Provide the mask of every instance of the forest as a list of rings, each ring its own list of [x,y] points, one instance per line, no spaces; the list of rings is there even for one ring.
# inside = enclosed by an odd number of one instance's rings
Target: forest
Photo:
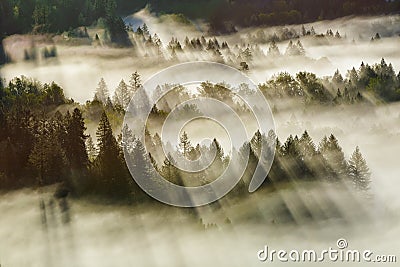
[[[336,240],[346,238],[350,249],[367,248],[377,252],[397,255],[399,226],[398,167],[397,153],[400,142],[400,64],[399,49],[400,27],[400,0],[156,0],[0,0],[0,245],[0,266],[164,266],[258,266],[257,253],[266,244],[272,249],[324,249],[337,246]],[[190,201],[175,205],[156,196],[154,191],[162,192],[173,199],[183,196]],[[221,177],[236,181],[222,196],[218,193]],[[187,193],[207,187],[203,196],[219,196],[206,204],[195,194]],[[184,190],[177,193],[171,190],[175,184]],[[221,71],[203,67],[218,65]],[[244,130],[243,139],[235,133]]]
[[[81,105],[65,98],[63,91],[56,83],[42,84],[35,80],[24,77],[14,79],[6,86],[0,88],[1,111],[0,115],[1,129],[0,143],[1,155],[0,162],[2,190],[41,186],[61,183],[78,196],[95,194],[112,199],[141,202],[147,199],[131,178],[126,166],[122,151],[125,145],[131,146],[131,156],[137,167],[137,171],[150,179],[155,179],[148,164],[153,164],[165,179],[180,185],[191,183],[203,184],[212,181],[216,170],[225,169],[229,158],[215,138],[213,144],[217,149],[217,154],[210,169],[193,175],[186,174],[178,169],[168,157],[157,160],[163,152],[158,150],[163,146],[158,132],[152,134],[146,129],[146,144],[141,144],[126,126],[118,125],[122,132],[114,132],[108,117],[122,117],[131,97],[141,84],[140,75],[136,71],[131,77],[129,86],[121,81],[111,101],[104,79],[100,81],[93,100]],[[282,144],[272,131],[267,136],[257,131],[249,143],[242,146],[250,146],[251,154],[243,182],[249,181],[259,160],[261,143],[272,144],[276,139],[276,153],[272,169],[264,186],[273,188],[277,184],[295,181],[324,181],[329,183],[342,182],[353,184],[357,189],[368,190],[371,181],[368,166],[357,146],[350,159],[346,159],[337,139],[334,135],[323,138],[317,146],[306,131],[300,136],[289,136]],[[188,158],[194,159],[211,148],[193,144],[184,132],[177,152]],[[232,101],[221,86],[202,83],[202,91],[204,96]],[[169,111],[167,99],[162,109],[154,106],[149,120],[165,119]],[[85,134],[85,119],[98,121],[95,144],[92,137]],[[178,87],[178,91],[170,99],[184,101],[188,94],[185,88]],[[232,194],[238,197],[246,192],[246,185],[242,182],[234,189]],[[196,112],[196,106],[188,106],[186,112]],[[123,131],[125,142],[121,142]],[[149,152],[151,161],[145,156]]]
[[[124,27],[117,15],[124,15],[133,13],[148,5],[150,10],[158,14],[181,14],[192,19],[200,18],[209,22],[211,31],[215,33],[235,31],[235,26],[244,27],[266,25],[278,25],[307,23],[318,20],[331,19],[352,15],[378,15],[400,12],[400,1],[370,0],[351,0],[329,1],[301,0],[272,0],[268,1],[252,0],[237,0],[233,1],[217,0],[185,1],[184,5],[182,1],[168,0],[161,1],[125,0],[87,0],[83,1],[71,0],[66,1],[52,0],[5,0],[0,3],[1,24],[0,35],[5,36],[18,33],[39,32],[50,32],[54,33],[61,32],[81,26],[88,26],[100,19],[104,18],[108,28],[117,35],[120,35]]]

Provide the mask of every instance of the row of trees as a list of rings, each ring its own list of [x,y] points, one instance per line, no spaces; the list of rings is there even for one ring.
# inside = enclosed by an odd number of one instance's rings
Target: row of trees
[[[0,27],[0,35],[8,36],[12,34],[23,33],[36,32],[40,33],[44,32],[61,33],[65,31],[73,32],[71,30],[81,26],[88,26],[97,22],[100,18],[104,23],[109,34],[111,42],[126,46],[131,45],[126,30],[125,24],[116,12],[117,5],[116,0],[86,0],[82,1],[78,0],[28,0],[24,1],[14,0],[5,0],[0,2],[0,16],[1,20]]]
[[[275,40],[271,41],[267,54],[262,50],[258,44],[252,44],[250,36],[247,41],[230,47],[226,41],[220,41],[215,37],[206,39],[204,36],[190,39],[186,36],[182,43],[176,38],[172,37],[165,50],[161,41],[156,33],[152,36],[146,24],[144,24],[138,28],[134,34],[134,42],[137,48],[145,51],[145,56],[150,55],[157,56],[162,59],[169,58],[175,60],[183,53],[207,53],[211,60],[232,65],[238,67],[243,70],[247,70],[255,57],[259,60],[267,57],[272,58],[283,56],[305,56],[305,50],[303,45],[299,39],[295,42],[290,40],[285,52],[281,54]]]
[[[55,84],[43,84],[24,78],[16,78],[5,87],[0,87],[0,122],[2,131],[0,133],[0,169],[1,189],[7,189],[28,186],[40,186],[63,182],[76,193],[101,195],[112,198],[146,201],[147,197],[132,180],[124,161],[123,148],[128,152],[128,156],[135,167],[135,174],[150,179],[155,179],[155,174],[150,164],[169,181],[182,185],[201,184],[207,183],[218,177],[227,165],[229,157],[225,155],[220,144],[215,138],[210,147],[193,145],[186,133],[182,135],[177,153],[191,160],[197,159],[201,155],[207,155],[214,148],[217,154],[210,168],[201,173],[189,174],[176,168],[174,158],[169,155],[159,154],[158,150],[163,146],[159,134],[152,135],[146,130],[146,144],[142,144],[127,127],[123,127],[124,141],[121,134],[116,138],[106,111],[102,107],[96,135],[97,142],[96,146],[92,138],[86,135],[84,116],[79,108],[73,108],[72,114],[67,110],[64,114],[58,111],[63,104],[71,107],[74,103],[64,98],[62,89]],[[294,179],[324,179],[330,181],[352,181],[358,189],[368,190],[370,179],[368,168],[358,148],[356,150],[349,161],[345,160],[343,152],[334,136],[323,139],[317,148],[306,131],[300,138],[290,136],[283,145],[277,140],[276,155],[271,172],[268,177],[269,181],[278,182],[290,181]],[[263,142],[269,144],[277,137],[272,132],[266,137],[258,131],[249,144],[251,150],[249,167],[245,176],[251,176],[259,154],[260,146]],[[240,182],[241,189],[233,190],[237,195],[245,189],[244,183]],[[203,95],[213,88],[204,84]],[[227,98],[226,94],[222,93],[216,96],[221,99]]]
[[[239,151],[243,151],[244,147],[249,146],[251,156],[247,159],[243,158],[244,162],[248,162],[248,166],[242,180],[234,191],[236,196],[245,193],[250,180],[260,159],[260,150],[262,145],[267,146],[276,142],[276,149],[274,161],[265,186],[296,181],[314,181],[339,182],[352,184],[356,189],[364,191],[370,189],[371,175],[368,166],[357,146],[349,160],[346,159],[337,139],[333,134],[322,139],[317,147],[306,130],[300,138],[292,135],[282,144],[272,131],[267,137],[257,131],[250,142],[242,147]],[[180,170],[173,166],[174,161],[170,155],[163,161],[160,168],[158,168],[157,161],[153,159],[156,167],[165,179],[177,184],[190,186],[208,183],[217,178],[228,165],[230,158],[225,153],[216,138],[209,147],[192,144],[188,135],[184,132],[181,137],[175,156],[176,159],[181,156],[190,160],[197,160],[200,156],[207,162],[207,156],[213,148],[216,152],[214,160],[207,170],[196,173],[188,173]],[[148,135],[146,139],[146,144],[151,154],[157,157],[161,154],[163,144],[157,132],[154,136]]]
[[[213,10],[213,14],[210,16],[211,30],[214,32],[225,32],[233,28],[225,22],[229,21],[235,25],[242,26],[275,25],[297,24],[310,22],[318,20],[332,19],[344,16],[360,14],[368,15],[395,12],[400,10],[400,1],[368,0],[369,1],[355,0],[321,1],[305,0],[276,0],[265,3],[255,0],[249,1],[221,1],[219,8]]]
[[[306,36],[325,37],[329,38],[333,37],[337,39],[343,38],[337,29],[335,33],[331,29],[327,29],[326,34],[316,32],[313,26],[306,28],[303,24],[299,32],[293,27],[289,28],[287,27],[283,27],[278,29],[272,33],[267,33],[262,29],[257,30],[255,33],[248,33],[245,38],[246,42],[263,44],[273,42],[281,42],[300,38],[301,36],[305,37]]]
[[[281,73],[275,76],[265,83],[260,85],[260,88],[267,97],[297,97],[303,99],[306,103],[311,101],[314,102],[339,104],[359,102],[365,100],[364,94],[372,95],[384,101],[396,101],[400,100],[400,72],[396,76],[392,64],[387,64],[383,58],[382,61],[372,66],[362,63],[358,70],[353,68],[347,72],[346,78],[343,78],[338,69],[331,78],[318,78],[315,74],[307,72],[300,72],[294,77],[288,73]]]
[[[337,139],[333,134],[328,137],[324,137],[317,147],[306,130],[300,138],[297,136],[289,136],[286,141],[282,145],[278,139],[276,145],[276,153],[273,166],[269,176],[270,182],[291,181],[294,179],[319,180],[350,182],[358,189],[363,190],[368,190],[370,185],[370,174],[369,169],[358,147],[355,150],[348,161],[346,159]],[[255,138],[263,138],[257,132]],[[254,147],[254,137],[251,145]]]
[[[119,84],[114,93],[112,100],[111,100],[108,87],[104,79],[101,78],[96,89],[94,97],[94,101],[102,102],[105,105],[113,105],[116,109],[121,110],[126,109],[130,101],[134,94],[141,86],[141,78],[139,73],[136,70],[131,76],[128,84],[122,79]]]

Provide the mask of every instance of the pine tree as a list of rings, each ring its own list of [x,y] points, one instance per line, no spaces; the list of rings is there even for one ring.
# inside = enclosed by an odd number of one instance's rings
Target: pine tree
[[[182,155],[186,158],[188,158],[190,152],[193,148],[186,132],[184,132],[180,138],[179,149],[180,147]]]
[[[130,79],[129,84],[131,88],[131,98],[135,92],[142,86],[140,74],[136,71],[131,75]]]
[[[307,34],[307,32],[304,25],[302,25],[301,31],[303,36],[306,36]]]
[[[290,56],[294,55],[294,50],[295,48],[292,40],[290,40],[286,49],[285,54],[286,56]]]
[[[297,41],[297,46],[298,54],[301,55],[305,55],[305,50],[300,40]]]
[[[103,103],[104,104],[106,104],[107,100],[109,97],[109,95],[108,88],[103,78],[101,78],[99,84],[98,82],[98,86],[96,89],[95,96],[94,98],[99,101]]]
[[[182,179],[181,174],[178,168],[174,166],[176,165],[176,164],[170,154],[168,154],[168,155],[165,159],[163,165],[161,169],[161,175],[168,181],[177,185],[184,186],[184,183]]]
[[[72,170],[83,171],[87,169],[88,163],[88,157],[85,145],[85,142],[88,136],[84,133],[86,129],[82,115],[81,111],[77,108],[75,108],[72,114],[72,116],[67,126],[67,132],[65,146],[66,155]]]
[[[88,156],[89,161],[92,162],[94,161],[97,155],[97,150],[93,141],[92,137],[89,135],[86,141],[86,148]]]
[[[105,111],[103,111],[96,134],[98,142],[99,153],[94,163],[95,169],[95,175],[94,188],[97,193],[104,194],[108,196],[120,198],[126,197],[130,193],[129,179],[126,166],[123,160],[122,152],[113,134],[113,132]]]
[[[250,144],[251,148],[257,157],[261,156],[260,155],[261,150],[263,142],[263,137],[260,131],[258,129],[257,131],[254,135],[250,142]]]
[[[65,154],[57,137],[54,123],[43,120],[39,122],[37,130],[36,139],[34,143],[34,146],[29,156],[29,162],[35,173],[38,179],[38,184],[41,186],[50,184],[62,181],[65,176],[66,168],[66,163]]]
[[[337,85],[342,85],[344,81],[343,78],[338,69],[335,72],[333,77],[332,78],[332,82],[336,84]]]
[[[150,33],[148,27],[146,23],[145,22],[142,26],[141,30],[143,34],[145,37],[149,37],[150,35]]]
[[[344,178],[344,175],[348,174],[347,173],[347,167],[348,169],[347,163],[345,159],[344,154],[336,138],[332,133],[329,138],[324,137],[319,146],[319,151],[323,156],[326,160],[329,166],[337,173],[339,179],[340,178]]]
[[[131,99],[131,95],[126,84],[123,79],[122,79],[119,84],[115,91],[113,98],[113,102],[114,106],[119,106],[123,108],[124,109],[126,109]]]
[[[134,173],[131,175],[134,175],[135,179],[140,179],[143,181],[149,181],[150,184],[152,179],[154,179],[154,174],[153,169],[151,165],[150,159],[143,144],[140,140],[136,139],[134,143],[134,147],[131,153],[129,153],[129,160],[131,163],[132,168],[134,169]]]
[[[357,146],[349,161],[349,175],[355,187],[360,190],[364,190],[364,191],[369,189],[371,173],[370,172],[366,162],[361,153],[358,146]]]
[[[306,130],[301,137],[299,141],[299,145],[298,147],[303,158],[309,158],[313,157],[316,153],[316,148],[314,142]]]
[[[279,50],[278,46],[277,46],[275,41],[272,41],[268,50],[268,55],[274,57],[279,56],[281,55]]]

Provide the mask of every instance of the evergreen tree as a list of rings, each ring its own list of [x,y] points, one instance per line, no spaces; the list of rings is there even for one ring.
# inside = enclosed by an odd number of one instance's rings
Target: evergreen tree
[[[67,126],[67,133],[65,145],[66,155],[72,170],[83,171],[88,167],[88,156],[85,145],[85,142],[88,136],[84,133],[86,129],[81,111],[77,108],[75,108]]]
[[[298,145],[299,151],[300,153],[303,158],[309,158],[313,157],[316,153],[316,148],[314,142],[306,130],[301,137],[299,141],[299,147]]]
[[[92,137],[89,135],[86,141],[86,148],[89,161],[92,162],[94,161],[97,155],[97,150],[93,141]]]
[[[332,78],[332,82],[336,84],[334,85],[338,85],[336,86],[342,85],[344,81],[343,78],[338,69],[335,72],[333,77]]]
[[[63,181],[66,173],[66,161],[65,154],[57,137],[54,124],[45,120],[41,120],[37,128],[36,140],[35,140],[33,148],[29,156],[29,162],[37,178],[39,186],[41,186]]]
[[[131,96],[142,86],[140,74],[136,71],[131,75],[129,83],[131,88]]]
[[[275,41],[272,41],[268,50],[268,55],[274,57],[279,56],[281,55],[279,50],[278,46],[277,46]]]
[[[95,173],[94,190],[98,193],[117,198],[124,198],[130,193],[129,176],[123,159],[122,152],[113,134],[113,132],[105,111],[103,111],[96,134],[98,142],[99,153],[94,163]]]
[[[141,30],[143,33],[143,34],[146,38],[150,37],[150,33],[148,27],[146,23],[145,22],[142,26]]]
[[[188,158],[190,152],[193,148],[186,132],[184,132],[180,138],[179,148],[180,148],[182,155],[186,158]]]
[[[107,86],[103,78],[101,78],[99,84],[98,82],[98,87],[97,87],[95,92],[95,96],[94,98],[99,101],[103,103],[104,104],[106,104],[109,97],[108,87]]]
[[[319,151],[323,156],[326,160],[330,167],[337,173],[339,179],[340,178],[344,178],[347,173],[347,167],[348,169],[347,163],[345,159],[344,154],[336,138],[332,133],[329,138],[324,137],[319,146]]]
[[[353,183],[357,189],[362,190],[367,190],[369,189],[371,173],[370,172],[366,162],[361,153],[358,146],[357,146],[349,161],[349,175],[352,180]]]
[[[124,109],[126,109],[131,99],[132,94],[129,93],[128,87],[124,81],[123,79],[122,79],[119,84],[115,91],[113,99],[113,102],[114,106],[119,106],[123,108]]]
[[[131,163],[134,170],[133,176],[137,179],[141,179],[145,181],[149,181],[149,183],[153,183],[150,181],[155,178],[153,170],[151,166],[150,158],[146,151],[145,147],[140,140],[136,139],[134,142],[134,146],[132,151],[129,155],[129,159],[128,159]],[[138,190],[134,190],[134,196],[137,200],[142,201],[147,197],[140,189],[136,189]]]
[[[171,155],[169,154],[165,159],[163,165],[161,169],[161,174],[166,180],[177,185],[184,186],[184,183],[182,179],[181,174],[178,168],[175,166],[176,164],[173,159]]]
[[[297,45],[298,54],[301,55],[305,55],[305,50],[300,40],[298,40],[296,45]]]

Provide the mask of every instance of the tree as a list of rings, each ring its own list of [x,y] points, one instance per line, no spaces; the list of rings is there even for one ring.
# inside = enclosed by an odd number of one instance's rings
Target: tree
[[[131,96],[142,86],[141,79],[141,78],[140,74],[136,71],[131,75],[130,79],[129,84],[131,88],[132,92],[131,90],[132,95]]]
[[[337,173],[339,179],[340,178],[344,178],[347,173],[348,168],[347,163],[345,159],[344,154],[336,138],[332,133],[328,138],[324,137],[319,146],[319,151],[323,156],[326,160],[329,166]]]
[[[252,52],[249,46],[241,53],[241,57],[244,59],[245,59],[246,62],[250,62],[254,59],[253,58]]]
[[[185,158],[188,158],[190,152],[193,148],[186,132],[184,132],[180,138],[179,148],[181,149],[181,152]]]
[[[132,44],[129,38],[128,34],[126,30],[126,27],[121,17],[120,17],[116,15],[111,15],[113,16],[107,16],[106,19],[106,23],[107,29],[110,34],[110,41],[118,45],[127,47],[132,46]]]
[[[103,78],[101,78],[99,84],[98,82],[98,86],[96,89],[95,95],[95,99],[103,103],[104,104],[106,104],[109,97],[109,93],[108,88],[106,84],[106,83]]]
[[[303,36],[306,36],[307,34],[307,32],[304,25],[302,25],[301,31]]]
[[[351,157],[349,161],[349,175],[355,187],[360,190],[364,190],[364,191],[369,189],[371,173],[370,172],[366,162],[361,153],[358,146],[357,146]]]
[[[337,69],[334,74],[332,78],[332,82],[336,84],[335,85],[339,86],[343,85],[344,80],[343,79],[343,78],[338,69]]]
[[[86,148],[88,156],[89,161],[92,162],[94,161],[97,155],[97,150],[93,141],[92,137],[89,135],[86,141]]]
[[[299,141],[299,145],[298,146],[300,154],[303,158],[309,158],[313,157],[316,153],[316,148],[314,142],[306,130],[301,137]]]
[[[77,108],[75,108],[69,121],[67,127],[67,132],[65,145],[66,155],[72,170],[76,170],[80,172],[85,171],[88,166],[89,161],[88,156],[85,145],[85,141],[89,137],[84,133],[86,129],[83,117],[81,111]]]
[[[296,45],[298,50],[299,55],[305,55],[305,50],[300,40],[298,40]]]
[[[124,81],[123,79],[122,79],[119,84],[115,91],[113,99],[113,102],[114,106],[120,106],[124,109],[126,109],[129,104],[132,95],[131,94],[128,89],[128,87]]]
[[[161,175],[168,181],[177,185],[184,186],[184,183],[182,179],[181,174],[178,168],[175,166],[176,164],[170,154],[168,154],[168,155],[165,159],[163,165],[161,169]]]
[[[142,26],[141,31],[142,29],[143,34],[146,38],[150,36],[150,33],[148,27],[146,23],[145,22]]]
[[[270,46],[268,50],[268,55],[274,57],[279,56],[281,55],[278,47],[276,44],[277,43],[273,40],[270,45]]]
[[[145,148],[143,144],[140,140],[136,139],[135,138],[133,150],[129,155],[129,160],[134,171],[133,175],[136,179],[140,179],[144,181],[148,181],[153,184],[155,184],[150,181],[155,178],[155,174],[153,171],[152,164],[150,160],[150,155],[148,155]],[[144,197],[148,197],[143,195],[141,190],[139,188],[138,191],[134,191],[135,197],[142,201]]]
[[[105,111],[103,111],[96,134],[98,142],[99,153],[94,163],[95,173],[94,172],[95,179],[93,189],[98,193],[117,198],[126,197],[130,192],[129,179],[125,163],[123,159],[122,152],[113,134],[113,132]]]
[[[36,137],[33,148],[29,156],[29,161],[30,165],[37,177],[39,186],[41,186],[63,181],[66,169],[66,161],[65,154],[56,135],[55,126],[52,122],[41,120],[37,126]]]

